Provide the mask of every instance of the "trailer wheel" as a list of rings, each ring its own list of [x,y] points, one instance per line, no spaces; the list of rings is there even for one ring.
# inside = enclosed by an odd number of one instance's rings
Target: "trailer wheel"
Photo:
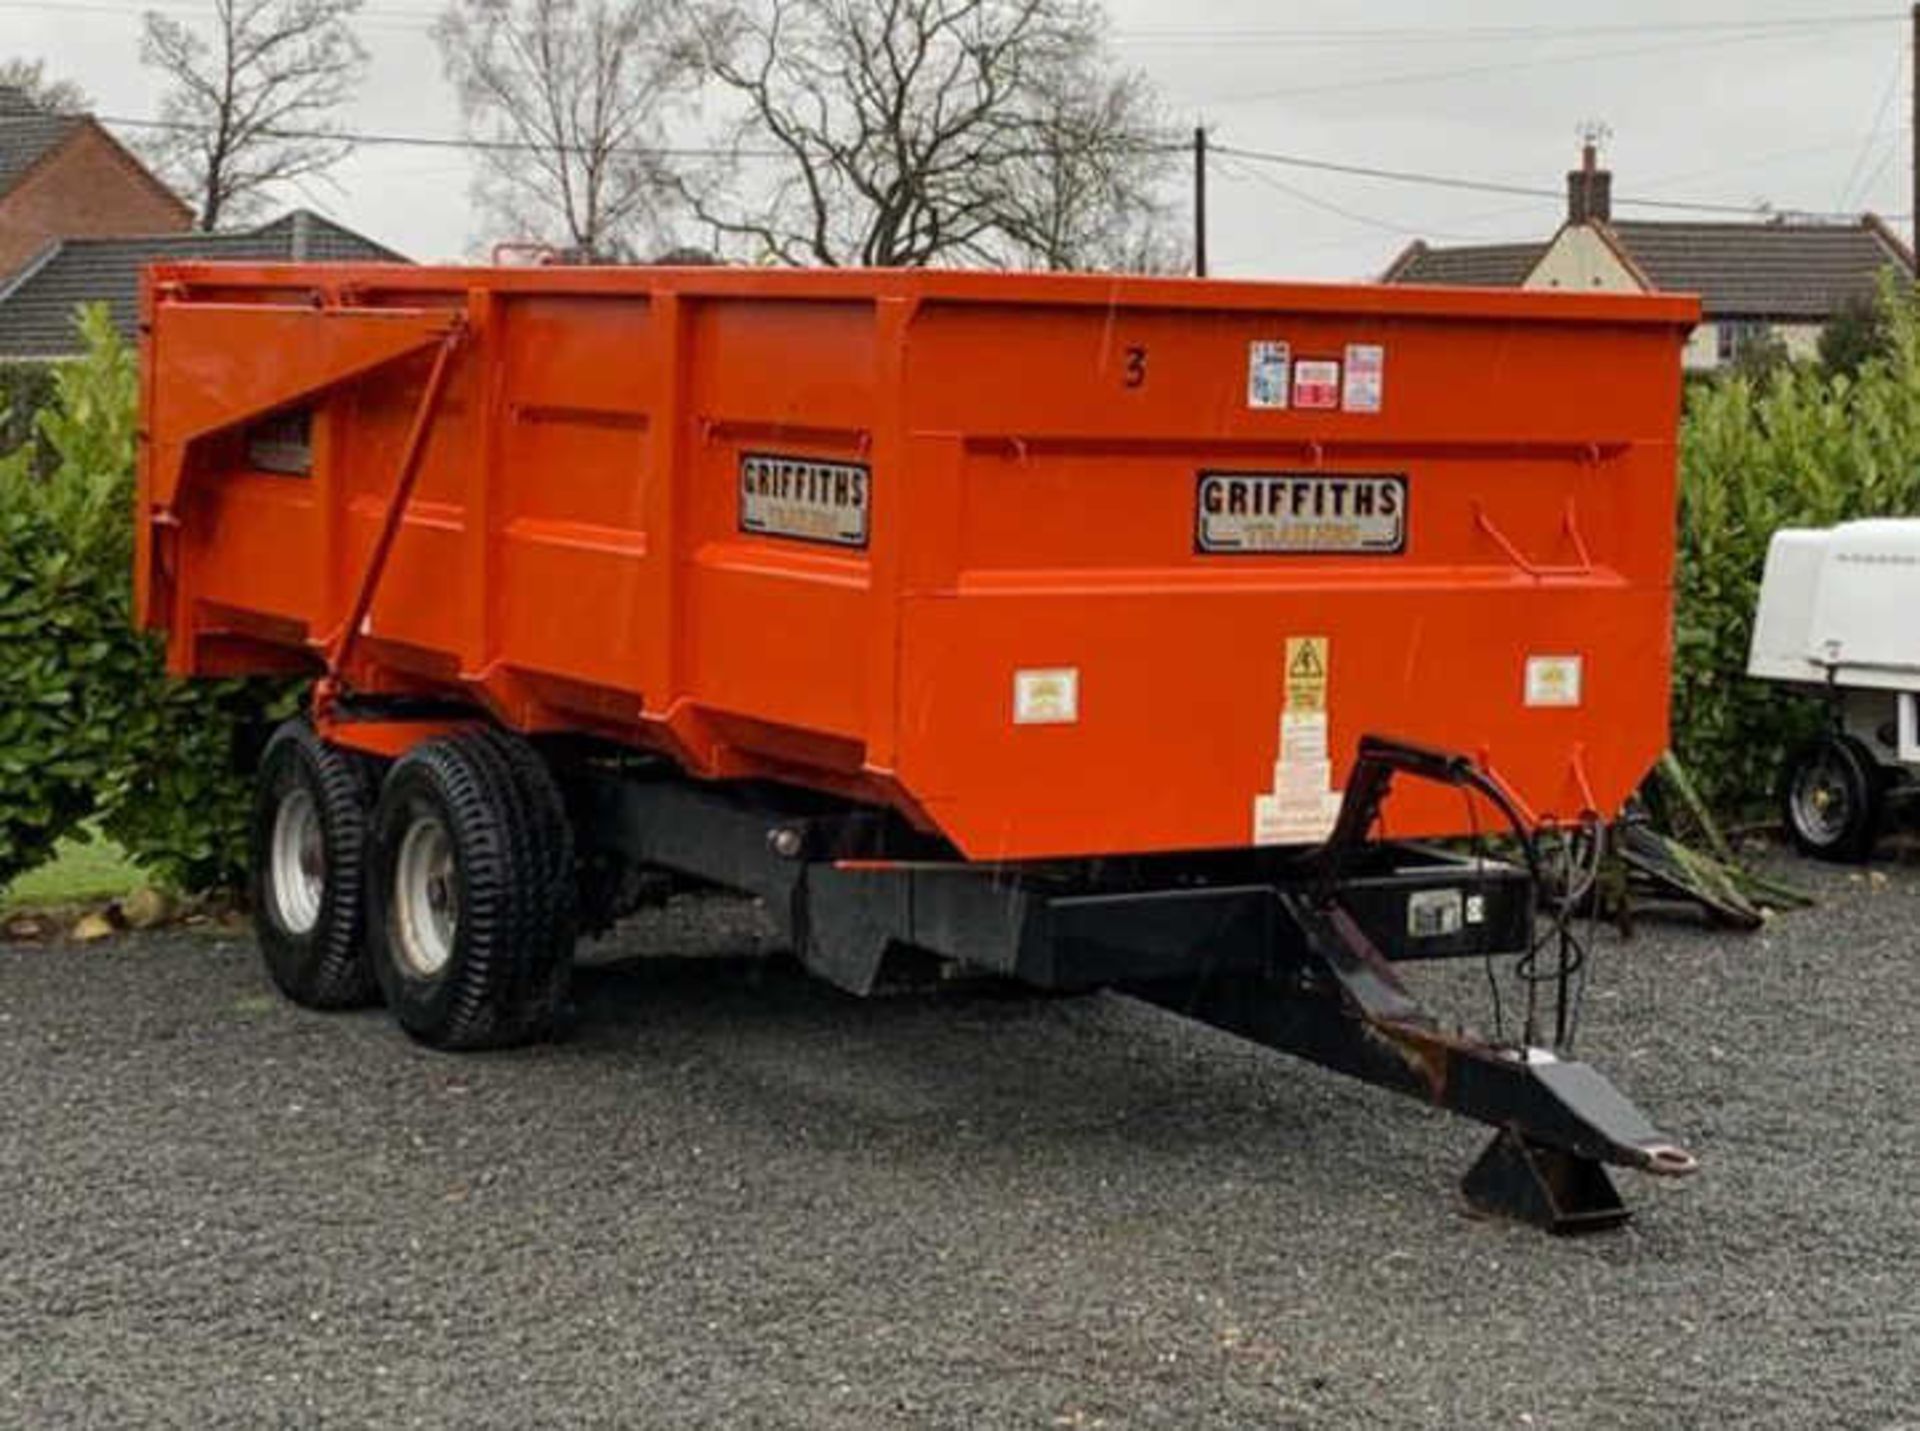
[[[406,1033],[435,1048],[463,1050],[504,1047],[551,1035],[569,980],[576,919],[571,830],[559,791],[541,758],[521,739],[498,731],[478,730],[425,742],[395,764],[384,784],[375,816],[369,914],[372,964],[391,1011]]]
[[[305,719],[280,724],[261,755],[250,834],[250,895],[257,938],[272,982],[295,1003],[320,1010],[354,1007],[372,1003],[379,992],[365,952],[363,888],[369,817],[378,783],[378,765],[370,758],[326,743]]]
[[[1789,759],[1783,783],[1782,801],[1785,824],[1795,845],[1808,855],[1835,862],[1861,862],[1870,855],[1881,824],[1884,784],[1871,754],[1855,739],[1842,735],[1826,735],[1802,745]]]

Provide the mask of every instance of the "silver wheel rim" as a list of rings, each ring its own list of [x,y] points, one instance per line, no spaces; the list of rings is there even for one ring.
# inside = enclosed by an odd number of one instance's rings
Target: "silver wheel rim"
[[[1805,838],[1818,845],[1830,845],[1843,837],[1851,821],[1853,801],[1846,773],[1837,756],[1828,751],[1815,756],[1796,775],[1791,794],[1792,813],[1798,829]]]
[[[325,892],[326,868],[324,833],[316,803],[308,790],[299,786],[287,793],[276,811],[270,846],[270,885],[276,916],[285,930],[296,935],[306,935],[317,925]]]
[[[395,866],[393,916],[395,941],[403,964],[413,973],[427,978],[437,974],[451,958],[459,921],[459,900],[453,846],[445,826],[436,817],[424,816],[413,821],[403,838]]]

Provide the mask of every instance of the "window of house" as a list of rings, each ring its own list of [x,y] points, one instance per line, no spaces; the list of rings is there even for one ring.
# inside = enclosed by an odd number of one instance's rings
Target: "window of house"
[[[1722,320],[1717,325],[1718,360],[1722,363],[1731,363],[1750,346],[1767,340],[1771,333],[1770,325],[1764,321],[1750,320]]]

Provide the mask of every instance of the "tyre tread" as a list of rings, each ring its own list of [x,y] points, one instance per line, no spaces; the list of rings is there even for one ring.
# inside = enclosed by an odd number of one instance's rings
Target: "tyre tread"
[[[305,1007],[326,1010],[362,1007],[377,1000],[378,988],[365,947],[364,882],[372,812],[381,769],[376,759],[325,741],[304,716],[284,722],[270,738],[262,753],[253,824],[251,890],[257,933],[270,977],[286,996]],[[327,845],[327,884],[319,923],[310,935],[296,936],[277,927],[268,908],[272,809],[269,803],[280,762],[293,760],[319,808]]]
[[[401,1021],[410,1034],[436,1047],[459,1051],[509,1047],[553,1034],[570,974],[575,922],[571,831],[559,793],[544,761],[523,738],[492,727],[427,740],[403,759],[388,787],[403,794],[410,783],[423,780],[446,811],[463,869],[461,927],[443,1001],[436,1001],[433,1015],[419,1018],[411,1005]],[[402,979],[381,930],[380,974],[398,1015],[405,1001],[396,996],[395,980]],[[394,851],[381,850],[378,877],[390,882]],[[376,824],[391,840],[386,814]]]

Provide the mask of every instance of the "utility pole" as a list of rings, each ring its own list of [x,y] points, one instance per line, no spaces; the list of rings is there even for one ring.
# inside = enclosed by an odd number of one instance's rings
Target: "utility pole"
[[[1920,243],[1920,3],[1914,3],[1911,10],[1912,39],[1910,75],[1912,79],[1912,137],[1914,148],[1912,159],[1910,211],[1912,215],[1911,222],[1916,241]]]
[[[1207,215],[1206,210],[1207,134],[1204,126],[1197,126],[1194,131],[1194,272],[1197,277],[1207,277]],[[1914,5],[1916,35],[1920,37],[1920,2]],[[1920,98],[1916,98],[1916,125],[1920,127]],[[1916,184],[1920,186],[1920,170],[1917,170]]]

